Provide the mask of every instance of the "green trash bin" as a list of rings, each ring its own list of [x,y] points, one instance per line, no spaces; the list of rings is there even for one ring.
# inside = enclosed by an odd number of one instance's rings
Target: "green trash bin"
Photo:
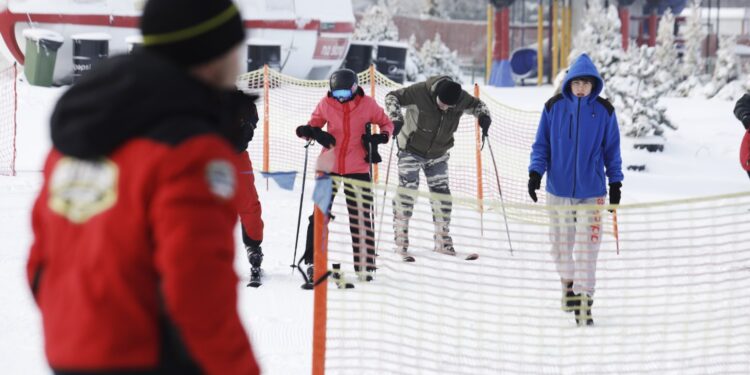
[[[63,36],[55,32],[41,29],[25,29],[23,35],[26,40],[26,48],[24,70],[25,75],[29,84],[39,86],[48,87],[52,85],[57,52],[64,42]]]

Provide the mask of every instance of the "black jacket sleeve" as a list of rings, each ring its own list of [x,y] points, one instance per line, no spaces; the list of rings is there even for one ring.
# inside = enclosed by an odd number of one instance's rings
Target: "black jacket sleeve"
[[[737,119],[742,122],[744,127],[747,129],[750,127],[750,94],[746,94],[738,100],[734,109],[734,113]]]

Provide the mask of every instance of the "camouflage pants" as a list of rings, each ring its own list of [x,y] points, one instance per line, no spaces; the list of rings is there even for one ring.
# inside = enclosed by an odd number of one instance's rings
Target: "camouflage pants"
[[[429,159],[418,156],[406,151],[398,151],[399,190],[393,201],[395,242],[398,251],[406,251],[408,247],[408,231],[409,221],[412,216],[416,193],[419,187],[421,169],[424,173],[430,192],[437,195],[430,198],[435,229],[436,250],[442,250],[447,247],[452,248],[452,239],[449,233],[449,228],[452,205],[450,198],[448,167],[449,153],[435,159]]]

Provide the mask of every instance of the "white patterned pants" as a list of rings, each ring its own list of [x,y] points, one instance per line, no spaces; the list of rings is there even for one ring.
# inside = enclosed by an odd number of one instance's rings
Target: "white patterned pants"
[[[547,193],[547,206],[559,206],[559,209],[550,209],[550,228],[551,254],[555,263],[557,271],[562,280],[573,280],[573,290],[576,294],[587,293],[590,297],[594,295],[596,280],[596,266],[602,235],[601,210],[597,209],[582,210],[576,209],[576,206],[586,206],[605,205],[604,197],[581,199],[558,197]]]

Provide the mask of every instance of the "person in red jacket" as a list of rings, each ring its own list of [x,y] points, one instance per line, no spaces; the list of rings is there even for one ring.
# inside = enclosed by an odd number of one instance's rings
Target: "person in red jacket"
[[[240,217],[242,238],[251,268],[249,286],[258,288],[261,284],[261,267],[263,256],[261,245],[263,238],[264,225],[261,214],[262,210],[255,184],[253,166],[247,150],[249,142],[253,139],[255,129],[259,120],[257,109],[253,101],[258,97],[245,95],[240,93],[242,100],[239,117],[241,136],[235,144],[238,153],[238,162],[240,166],[238,182],[238,213]]]
[[[377,152],[377,145],[387,143],[393,130],[393,124],[383,110],[374,99],[365,95],[363,89],[357,85],[357,74],[348,68],[333,72],[329,80],[330,90],[325,98],[321,100],[315,109],[307,125],[299,126],[296,130],[297,136],[308,140],[314,139],[323,146],[320,158],[332,156],[333,164],[330,171],[332,175],[354,180],[371,182],[370,169],[371,163],[378,163],[382,160]],[[354,269],[361,281],[371,281],[375,270],[375,254],[372,216],[372,190],[344,182],[345,191],[353,249]],[[312,264],[312,228],[309,226],[307,246],[304,257],[306,264]],[[380,134],[367,133],[368,124],[379,124]],[[338,273],[334,275],[340,287],[346,284]],[[338,186],[334,186],[333,197],[337,192]],[[322,130],[323,126],[327,126],[327,131]],[[360,228],[365,228],[363,236]]]
[[[742,168],[746,171],[750,178],[750,93],[744,95],[737,101],[734,109],[734,113],[736,117],[742,124],[746,131],[740,146],[740,160]]]
[[[61,97],[53,112],[50,127],[53,146],[44,164],[44,182],[32,211],[33,240],[27,265],[28,281],[42,317],[46,357],[54,374],[259,374],[259,368],[237,311],[237,277],[232,266],[235,252],[233,233],[237,218],[237,157],[231,143],[240,136],[235,116],[241,101],[234,88],[238,63],[238,52],[246,36],[237,7],[229,0],[149,0],[140,19],[145,48],[133,54],[113,57],[97,66]]]

